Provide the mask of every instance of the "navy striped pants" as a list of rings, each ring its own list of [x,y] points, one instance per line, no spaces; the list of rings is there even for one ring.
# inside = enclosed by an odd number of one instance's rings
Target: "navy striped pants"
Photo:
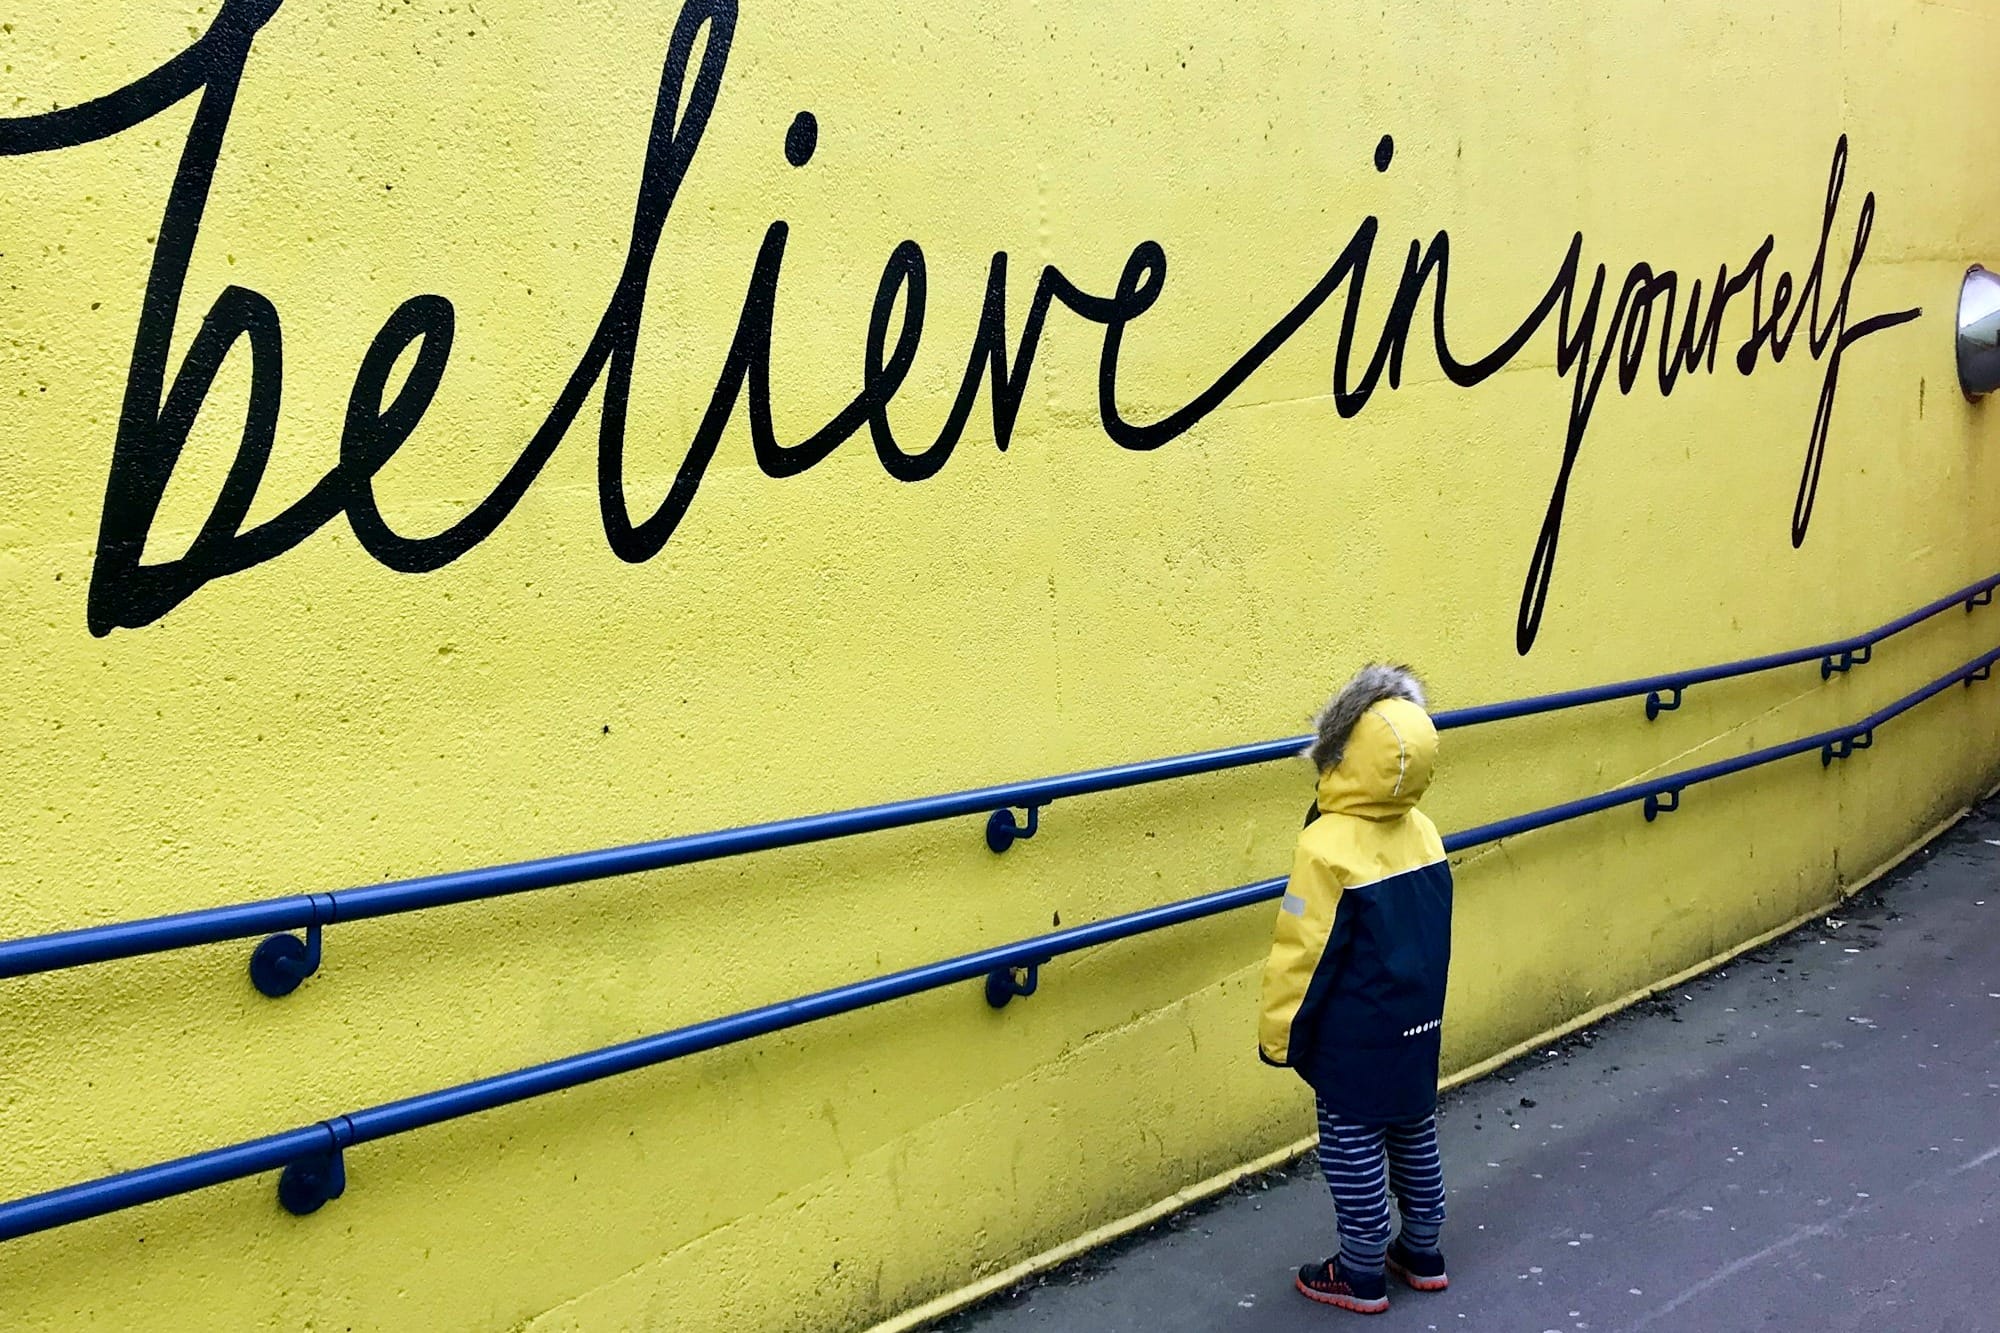
[[[1318,1107],[1319,1138],[1318,1159],[1335,1203],[1342,1261],[1348,1269],[1364,1276],[1382,1272],[1390,1238],[1389,1191],[1393,1188],[1401,1214],[1403,1246],[1415,1253],[1436,1253],[1445,1216],[1443,1179],[1434,1116],[1406,1124],[1365,1126],[1343,1121],[1320,1100]]]

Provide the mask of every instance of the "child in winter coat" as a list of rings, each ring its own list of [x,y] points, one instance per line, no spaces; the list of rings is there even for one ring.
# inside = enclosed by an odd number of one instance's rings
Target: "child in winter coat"
[[[1443,846],[1432,822],[1414,807],[1432,778],[1439,743],[1420,681],[1405,667],[1370,666],[1362,670],[1322,711],[1307,755],[1319,769],[1317,799],[1300,836],[1263,980],[1259,1038],[1264,1061],[1294,1069],[1313,1089],[1317,1103],[1320,1164],[1333,1195],[1341,1244],[1338,1256],[1300,1269],[1296,1286],[1312,1300],[1365,1314],[1388,1309],[1386,1270],[1417,1290],[1443,1290],[1448,1282],[1438,1239],[1445,1213],[1435,1115],[1440,1039],[1450,944],[1452,881]],[[1398,1200],[1402,1230],[1392,1243],[1388,1197],[1392,1188]]]

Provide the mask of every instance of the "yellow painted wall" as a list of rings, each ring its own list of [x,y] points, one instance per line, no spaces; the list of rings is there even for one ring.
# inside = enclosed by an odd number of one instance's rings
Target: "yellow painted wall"
[[[1201,393],[1324,277],[1367,217],[1378,219],[1350,374],[1375,350],[1407,245],[1449,231],[1449,346],[1462,361],[1490,351],[1535,308],[1580,232],[1582,280],[1609,266],[1603,320],[1634,263],[1713,283],[1774,235],[1767,278],[1811,268],[1838,139],[1852,136],[1824,273],[1837,291],[1869,192],[1876,211],[1847,318],[1923,310],[1846,348],[1810,533],[1793,549],[1792,508],[1832,344],[1736,371],[1754,316],[1739,297],[1714,372],[1602,390],[1582,443],[1540,634],[1517,653],[1517,606],[1562,452],[1572,390],[1553,317],[1476,387],[1440,372],[1426,287],[1399,379],[1344,419],[1328,392],[1350,282],[1193,427],[1153,452],[1115,444],[1097,403],[1105,330],[1058,303],[1048,314],[1007,451],[996,450],[987,382],[956,452],[926,481],[887,476],[865,427],[797,476],[765,475],[738,403],[679,531],[645,563],[614,555],[598,510],[600,388],[497,531],[433,573],[385,569],[342,518],[149,618],[97,543],[142,305],[199,92],[115,135],[29,153],[38,135],[257,6],[43,0],[1,23],[0,435],[0,937],[522,858],[1287,734],[1365,656],[1413,659],[1454,706],[1778,649],[1869,626],[2000,566],[1993,416],[1955,390],[1950,315],[1966,263],[2000,258],[2000,133],[1990,78],[2000,3],[1267,4],[745,5],[648,282],[632,373],[624,484],[640,517],[663,497],[711,398],[768,224],[789,224],[769,341],[775,430],[796,443],[855,396],[883,262],[913,237],[928,275],[922,340],[889,415],[911,453],[933,437],[961,380],[995,251],[1008,253],[1007,347],[1015,347],[1043,264],[1103,298],[1142,241],[1161,246],[1169,272],[1117,357],[1118,411],[1151,422]],[[961,987],[351,1152],[349,1194],[308,1220],[282,1214],[265,1177],[0,1246],[0,1327],[37,1329],[845,1329],[905,1310],[1304,1134],[1303,1089],[1253,1059],[1254,989],[1267,923],[1258,910],[1072,957],[1004,1014]],[[0,984],[0,1195],[10,1198],[941,956],[1264,876],[1285,865],[1309,776],[1285,764],[1055,805],[1036,840],[996,859],[970,820],[330,931],[327,969],[282,1003],[252,993],[238,945]],[[456,334],[434,403],[374,485],[391,528],[425,537],[473,514],[557,402],[620,281],[675,4],[286,0],[250,45],[172,331],[172,368],[231,283],[266,297],[283,339],[274,451],[244,526],[278,516],[335,468],[356,370],[391,312],[424,293],[450,300]],[[1701,789],[1657,826],[1626,809],[1465,857],[1447,1059],[1462,1068],[1827,901],[1986,781],[2000,730],[1989,694],[1954,690],[1830,772],[1808,758]],[[1431,810],[1448,830],[1854,718],[1996,642],[1991,613],[1943,617],[1827,686],[1810,667],[1702,689],[1654,726],[1624,704],[1452,734]],[[150,527],[148,562],[187,554],[245,437],[249,345],[228,357]],[[786,132],[802,109],[817,117],[817,152],[789,166]]]

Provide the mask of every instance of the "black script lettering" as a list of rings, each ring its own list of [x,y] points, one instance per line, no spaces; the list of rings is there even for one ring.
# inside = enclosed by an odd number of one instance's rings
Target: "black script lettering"
[[[907,483],[936,477],[963,438],[983,382],[990,380],[993,444],[1008,450],[1052,305],[1103,328],[1097,396],[1104,434],[1124,450],[1156,451],[1214,412],[1346,285],[1330,372],[1332,404],[1343,419],[1361,414],[1381,388],[1397,389],[1427,294],[1431,351],[1448,382],[1471,389],[1508,366],[1553,320],[1556,373],[1572,390],[1559,461],[1516,611],[1516,648],[1525,654],[1537,639],[1551,593],[1569,488],[1605,384],[1631,395],[1652,360],[1660,394],[1668,398],[1686,375],[1715,373],[1732,300],[1750,293],[1749,328],[1733,359],[1741,376],[1783,361],[1801,328],[1823,376],[1790,522],[1794,546],[1806,540],[1828,445],[1843,354],[1862,339],[1917,318],[1917,308],[1849,319],[1853,283],[1872,233],[1876,196],[1864,196],[1837,295],[1825,271],[1849,156],[1845,135],[1835,145],[1816,253],[1802,277],[1770,270],[1777,238],[1767,234],[1739,269],[1720,264],[1711,287],[1640,260],[1626,266],[1607,311],[1608,264],[1585,267],[1583,234],[1575,232],[1542,296],[1505,337],[1480,355],[1462,360],[1448,340],[1449,232],[1411,240],[1378,338],[1357,374],[1361,297],[1381,223],[1366,215],[1314,284],[1192,399],[1152,421],[1132,421],[1119,406],[1120,361],[1136,323],[1164,299],[1169,257],[1155,240],[1134,245],[1109,296],[1091,294],[1051,263],[1040,270],[1017,344],[1010,351],[1006,326],[1008,252],[994,252],[960,387],[934,441],[912,452],[895,438],[888,409],[909,375],[924,333],[929,282],[922,247],[906,239],[887,256],[868,317],[857,391],[831,419],[796,444],[779,441],[774,423],[771,346],[789,224],[773,220],[752,266],[734,334],[705,411],[657,508],[641,519],[631,512],[624,477],[625,435],[647,288],[668,220],[720,98],[738,16],[736,0],[685,0],[663,60],[623,267],[591,337],[545,418],[492,491],[446,531],[419,538],[395,532],[376,501],[373,479],[422,423],[449,369],[456,319],[444,296],[412,296],[388,317],[358,367],[333,467],[272,520],[243,529],[272,452],[282,391],[283,341],[279,311],[260,292],[233,285],[217,296],[170,383],[166,374],[170,340],[225,134],[254,40],[283,0],[226,0],[209,30],[179,54],[125,87],[75,108],[0,120],[0,156],[57,151],[120,134],[193,95],[200,99],[170,188],[140,316],[106,488],[85,619],[94,635],[153,622],[211,581],[278,557],[344,512],[365,551],[388,568],[416,574],[448,565],[489,536],[525,495],[600,383],[604,390],[597,456],[599,503],[608,546],[624,561],[647,561],[665,546],[689,510],[741,397],[755,461],[774,480],[810,470],[866,425],[884,472]],[[181,558],[146,563],[145,546],[167,484],[221,366],[240,343],[248,346],[251,384],[239,448],[209,515]],[[782,149],[794,169],[812,162],[821,131],[815,116],[795,115]],[[1391,169],[1395,143],[1383,134],[1374,151],[1377,171]],[[388,379],[412,346],[415,363],[392,397]]]
[[[340,445],[341,460],[350,477],[345,506],[351,527],[365,550],[387,568],[410,574],[432,569],[437,543],[411,539],[394,532],[382,517],[373,492],[373,477],[412,434],[430,405],[441,382],[454,337],[455,317],[451,304],[441,296],[427,295],[409,299],[385,323],[362,360],[349,400]],[[382,399],[389,377],[400,356],[413,343],[419,344],[415,362],[392,403],[385,407]]]

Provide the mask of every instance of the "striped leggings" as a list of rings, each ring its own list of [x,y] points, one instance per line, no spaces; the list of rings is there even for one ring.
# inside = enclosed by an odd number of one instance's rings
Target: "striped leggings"
[[[1341,1258],[1347,1269],[1366,1276],[1382,1272],[1390,1238],[1389,1189],[1396,1194],[1402,1223],[1401,1244],[1415,1253],[1436,1253],[1445,1216],[1443,1179],[1434,1116],[1401,1125],[1367,1126],[1344,1122],[1321,1101],[1318,1105],[1319,1140],[1318,1159],[1335,1203]]]

